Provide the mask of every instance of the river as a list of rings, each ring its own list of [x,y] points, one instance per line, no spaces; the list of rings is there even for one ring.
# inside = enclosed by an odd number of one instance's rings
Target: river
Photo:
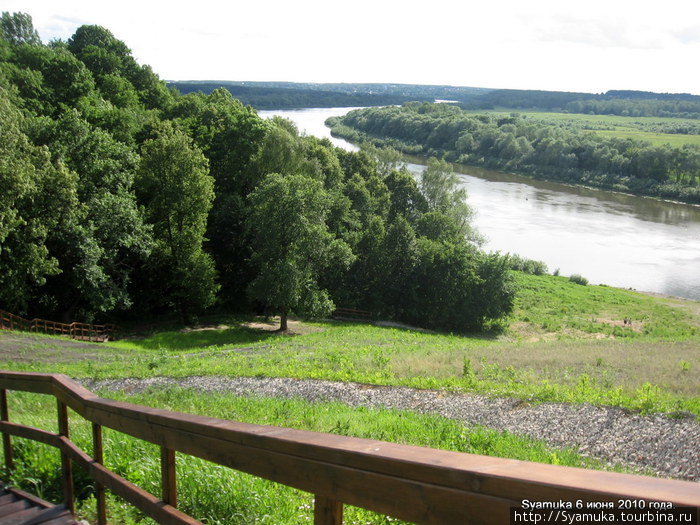
[[[628,195],[535,180],[525,177],[464,166],[454,166],[468,192],[468,202],[475,211],[474,225],[487,240],[484,248],[488,250],[515,253],[528,258],[544,261],[552,272],[558,268],[562,275],[581,274],[593,284],[604,284],[700,300],[700,207]],[[335,145],[350,150],[357,150],[356,146],[344,140],[332,137],[324,122],[330,116],[341,115],[354,108],[314,108],[301,110],[259,111],[262,117],[280,115],[293,121],[301,132],[331,139]],[[422,160],[411,157],[407,163],[408,169],[418,176],[423,169]]]

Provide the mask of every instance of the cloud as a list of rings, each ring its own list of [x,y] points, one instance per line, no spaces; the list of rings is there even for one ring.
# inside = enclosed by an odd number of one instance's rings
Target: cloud
[[[88,23],[86,20],[80,18],[74,17],[70,17],[59,15],[55,15],[51,18],[58,21],[76,25],[84,25]]]
[[[700,43],[700,25],[696,26],[688,27],[674,32],[674,36],[683,44],[695,44]]]
[[[582,19],[559,15],[554,17],[535,29],[535,39],[544,42],[555,42],[580,44],[600,48],[654,49],[663,49],[666,38],[657,29],[639,26],[635,27],[620,19]]]

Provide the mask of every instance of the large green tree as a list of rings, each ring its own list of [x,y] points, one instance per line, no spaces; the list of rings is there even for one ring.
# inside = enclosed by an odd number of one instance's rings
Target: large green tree
[[[64,221],[60,228],[53,228],[49,237],[49,244],[59,261],[61,274],[50,279],[44,291],[44,302],[54,302],[58,306],[55,310],[68,320],[77,314],[82,320],[95,314],[128,309],[133,303],[128,289],[135,267],[140,267],[150,252],[151,240],[149,228],[144,224],[143,213],[137,206],[134,190],[134,180],[139,158],[132,148],[116,140],[106,131],[91,126],[74,110],[69,110],[56,120],[36,119],[31,126],[34,141],[47,146],[56,162],[60,162],[76,174],[79,205],[75,211],[79,217],[72,221]]]
[[[58,261],[46,244],[51,232],[61,229],[66,222],[72,222],[78,212],[77,188],[77,178],[59,163],[52,164],[48,149],[34,146],[22,130],[25,124],[23,115],[10,101],[6,91],[0,87],[0,188],[0,291],[0,302],[7,308],[20,313],[27,313],[31,300],[45,283],[47,278],[60,272]]]
[[[459,178],[448,162],[431,157],[428,161],[427,168],[421,173],[421,190],[427,202],[429,210],[440,213],[451,219],[458,231],[468,240],[478,243],[482,241],[471,225],[473,213],[467,202],[467,193],[465,188],[459,186]]]
[[[3,12],[0,18],[0,35],[14,45],[28,44],[35,45],[40,45],[41,41],[38,33],[34,27],[31,16],[25,13],[19,12],[15,13]]]
[[[196,310],[208,307],[214,302],[218,286],[215,281],[216,274],[211,257],[202,250],[208,215],[214,196],[214,180],[208,173],[208,163],[201,151],[187,135],[170,124],[164,124],[156,138],[146,141],[143,146],[138,186],[140,197],[146,207],[148,219],[152,225],[156,244],[150,263],[152,292],[178,311],[185,320]]]
[[[348,245],[331,234],[325,222],[331,209],[332,199],[321,182],[305,175],[294,174],[290,175],[272,174],[267,176],[250,196],[250,210],[247,223],[253,248],[253,260],[258,272],[249,287],[250,296],[281,315],[280,331],[287,330],[287,318],[290,313],[314,316],[327,315],[334,308],[328,292],[320,288],[319,279],[322,273],[333,266],[347,267],[354,258]]]

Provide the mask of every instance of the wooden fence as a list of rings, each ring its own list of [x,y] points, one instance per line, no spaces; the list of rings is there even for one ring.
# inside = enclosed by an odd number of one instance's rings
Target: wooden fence
[[[350,504],[419,524],[502,524],[510,522],[510,509],[521,504],[522,500],[555,502],[560,500],[574,502],[662,501],[681,506],[700,506],[700,486],[695,483],[532,463],[283,428],[242,423],[179,413],[100,398],[62,375],[0,372],[0,424],[7,470],[13,468],[11,436],[26,438],[56,447],[61,453],[64,500],[67,507],[73,510],[72,464],[83,467],[95,482],[99,524],[106,524],[105,487],[162,524],[195,524],[200,522],[177,510],[177,476],[175,452],[187,454],[315,494],[314,525],[338,525],[342,523],[343,504]],[[162,494],[160,498],[146,492],[104,467],[103,426],[158,445],[161,449]],[[7,396],[8,389],[52,395],[57,399],[58,434],[9,422]],[[92,423],[93,445],[92,458],[69,439],[68,407]]]
[[[29,320],[5,311],[0,310],[0,329],[5,330],[13,330],[33,332],[40,332],[48,334],[67,336],[79,340],[97,342],[104,342],[113,338],[116,331],[116,326],[112,324],[98,325],[74,322],[69,324],[41,319],[36,319]]]
[[[353,308],[336,308],[332,313],[332,318],[342,320],[357,320],[371,322],[374,318],[374,314],[369,311]]]

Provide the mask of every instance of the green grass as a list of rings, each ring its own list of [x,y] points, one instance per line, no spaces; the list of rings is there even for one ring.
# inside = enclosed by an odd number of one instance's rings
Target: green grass
[[[301,335],[290,336],[250,327],[258,319],[220,315],[203,318],[199,327],[184,327],[171,324],[117,342],[89,344],[35,334],[0,332],[0,369],[67,373],[74,377],[104,378],[207,375],[312,378],[471,392],[494,396],[513,396],[530,402],[555,401],[616,405],[644,412],[689,412],[700,417],[700,302],[655,297],[605,286],[581,286],[564,277],[534,276],[515,272],[518,291],[508,330],[500,334],[442,334],[356,323],[324,322],[298,324]],[[339,404],[207,394],[179,389],[163,389],[132,396],[107,392],[106,396],[159,407],[217,417],[549,463],[600,468],[606,467],[583,459],[569,450],[553,450],[539,442],[479,427],[468,428],[442,417],[400,411],[349,407]],[[196,459],[182,456],[179,460],[182,509],[208,523],[303,523],[312,520],[312,496]],[[107,465],[148,491],[158,494],[158,449],[113,431],[105,432]],[[59,499],[58,454],[46,447],[17,439],[21,465],[14,478],[26,489],[50,499]],[[55,403],[44,396],[11,393],[11,419],[55,431]],[[110,496],[111,523],[147,523],[131,507]],[[78,477],[81,514],[90,519],[94,511],[87,479]],[[392,520],[350,507],[346,523],[388,523]],[[74,416],[72,436],[89,451],[90,427]]]
[[[631,139],[647,141],[656,146],[668,144],[674,147],[679,148],[687,144],[700,146],[700,135],[680,134],[660,133],[630,129],[621,128],[612,130],[595,130],[594,133],[607,138],[615,137],[616,138]]]
[[[539,333],[556,333],[559,339],[572,339],[591,334],[638,340],[659,340],[670,339],[678,341],[698,338],[700,334],[700,308],[697,302],[687,300],[687,308],[682,307],[683,302],[661,299],[631,291],[605,286],[582,286],[570,281],[568,277],[554,276],[536,276],[517,273],[518,290],[514,320],[527,323]],[[627,326],[622,322],[624,318],[632,319],[632,325]]]
[[[203,394],[183,389],[159,389],[132,396],[114,392],[100,392],[106,397],[179,411],[260,424],[266,424],[465,452],[553,464],[601,469],[611,468],[597,461],[582,457],[570,449],[562,450],[553,449],[542,442],[476,426],[468,427],[443,417],[386,409],[353,408],[337,403],[309,403],[304,401],[241,397],[228,394]],[[207,523],[231,523],[296,524],[312,521],[312,495],[183,455],[178,454],[179,509]],[[153,494],[159,494],[159,449],[155,446],[110,430],[104,430],[105,463],[108,467]],[[15,439],[19,468],[15,471],[14,480],[23,488],[52,501],[61,500],[59,456],[54,449],[28,441]],[[13,392],[10,396],[10,412],[12,421],[52,431],[56,430],[55,403],[51,397]],[[109,501],[110,523],[127,523],[150,522],[112,496]],[[90,497],[90,481],[76,468],[76,492],[82,500],[78,506],[81,516],[94,518],[94,502]],[[81,418],[71,412],[71,437],[86,451],[91,451],[91,427]],[[360,524],[397,522],[364,510],[348,507],[345,522]]]
[[[478,114],[489,114],[506,117],[514,113],[530,119],[556,124],[566,124],[570,123],[578,127],[582,126],[603,137],[629,138],[647,141],[655,145],[669,144],[674,147],[680,147],[686,144],[700,145],[700,134],[681,134],[656,132],[652,130],[655,126],[661,126],[665,124],[697,126],[699,121],[695,119],[683,119],[660,117],[629,117],[613,115],[596,115],[539,111],[502,110],[474,110],[468,112]]]
[[[700,303],[654,297],[604,286],[582,286],[562,277],[515,274],[519,290],[509,329],[505,334],[435,334],[355,323],[324,322],[304,325],[309,333],[295,336],[252,330],[238,318],[214,317],[208,330],[192,331],[167,330],[116,343],[83,345],[76,349],[58,351],[46,345],[51,339],[0,333],[0,368],[27,371],[60,372],[76,377],[100,378],[210,375],[306,378],[443,389],[541,401],[606,404],[647,412],[689,412],[700,416]]]
[[[183,351],[214,347],[245,346],[264,341],[276,335],[272,333],[241,326],[237,323],[232,327],[218,328],[196,331],[186,331],[178,330],[158,332],[142,338],[135,338],[124,341],[115,341],[110,344],[114,348],[174,351]]]

